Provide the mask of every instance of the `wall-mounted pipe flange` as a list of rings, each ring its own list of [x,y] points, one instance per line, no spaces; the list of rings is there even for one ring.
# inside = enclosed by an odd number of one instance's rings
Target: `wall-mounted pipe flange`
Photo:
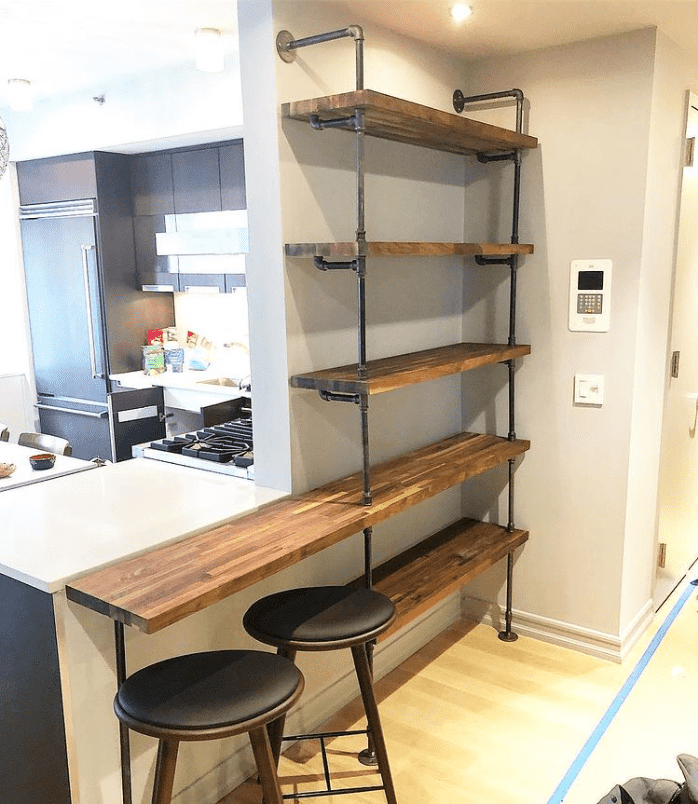
[[[294,36],[287,30],[281,30],[276,37],[276,46],[278,54],[283,61],[287,63],[290,63],[294,61],[296,56],[296,51],[288,46],[294,41]]]

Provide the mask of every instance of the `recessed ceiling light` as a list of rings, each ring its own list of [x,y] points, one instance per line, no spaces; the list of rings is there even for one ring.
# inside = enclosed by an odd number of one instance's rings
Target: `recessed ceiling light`
[[[452,18],[455,22],[461,22],[463,21],[472,15],[473,11],[472,7],[462,3],[457,3],[452,6],[450,11]]]

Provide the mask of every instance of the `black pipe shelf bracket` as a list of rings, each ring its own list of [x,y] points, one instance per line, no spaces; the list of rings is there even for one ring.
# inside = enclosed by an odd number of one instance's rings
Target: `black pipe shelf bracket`
[[[315,256],[313,259],[314,264],[317,269],[321,271],[340,270],[351,270],[358,273],[360,269],[360,262],[358,259],[349,261],[331,261],[319,256]]]
[[[319,389],[318,394],[324,401],[333,402],[349,402],[360,405],[362,401],[362,397],[361,394],[352,394],[328,391],[329,390]]]

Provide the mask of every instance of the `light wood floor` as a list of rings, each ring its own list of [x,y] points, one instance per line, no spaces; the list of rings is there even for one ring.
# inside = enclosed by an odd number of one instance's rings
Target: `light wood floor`
[[[621,666],[525,637],[512,644],[501,642],[492,628],[465,622],[457,623],[377,683],[380,708],[399,804],[546,804],[584,744],[631,672],[682,589],[659,612],[653,625]],[[681,779],[675,756],[679,753],[698,754],[698,606],[693,593],[642,675],[564,799],[565,804],[594,804],[615,785],[637,775]],[[322,763],[314,742],[294,745],[281,760],[280,773],[283,793],[316,788]],[[335,787],[379,783],[377,774],[356,762],[355,752],[365,745],[365,737],[336,738],[330,745],[330,759]],[[325,725],[328,730],[363,727],[360,705],[356,700]],[[260,801],[258,785],[248,781],[219,804],[249,804]],[[382,792],[320,798],[330,804],[373,804],[386,801]]]

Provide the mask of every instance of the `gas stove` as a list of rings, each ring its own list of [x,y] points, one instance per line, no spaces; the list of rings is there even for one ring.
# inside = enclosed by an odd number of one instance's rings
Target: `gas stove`
[[[134,448],[134,456],[157,460],[253,480],[254,476],[252,428],[252,418],[239,418],[227,422],[205,427],[195,431],[156,441]]]

